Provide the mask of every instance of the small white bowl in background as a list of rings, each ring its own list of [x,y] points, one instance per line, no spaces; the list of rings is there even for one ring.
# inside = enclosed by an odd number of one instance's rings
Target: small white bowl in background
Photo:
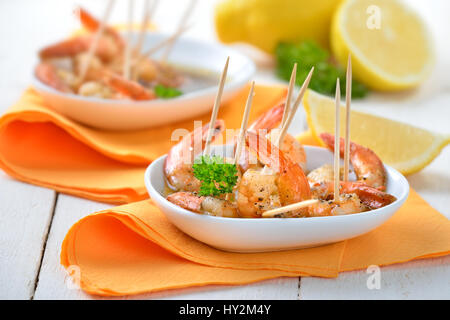
[[[221,45],[182,37],[176,41],[169,57],[168,62],[173,65],[195,70],[201,70],[217,76],[216,84],[206,88],[186,93],[176,98],[145,101],[103,99],[64,93],[58,91],[43,83],[33,75],[33,87],[39,92],[50,107],[60,113],[74,120],[95,128],[111,130],[134,130],[153,127],[187,119],[206,113],[211,110],[218,87],[219,79],[228,55],[230,59],[227,79],[222,98],[222,102],[226,102],[248,83],[255,73],[255,65],[248,57],[236,51]],[[168,37],[166,34],[152,32],[146,34],[144,45],[144,51]],[[154,54],[154,58],[158,59],[158,54]]]
[[[408,197],[409,191],[409,183],[403,175],[391,167],[385,166],[387,173],[387,193],[394,195],[398,200],[380,209],[350,215],[323,217],[293,218],[227,218],[198,214],[182,208],[166,200],[162,194],[164,187],[164,178],[163,165],[166,156],[162,156],[151,163],[145,174],[145,182],[149,195],[158,207],[174,225],[187,234],[198,240],[221,250],[236,252],[264,252],[313,247],[332,243],[356,237],[366,233],[376,228],[385,222],[398,210]],[[327,163],[333,164],[333,154],[328,150],[324,148],[305,146],[307,157],[307,170],[309,171]]]

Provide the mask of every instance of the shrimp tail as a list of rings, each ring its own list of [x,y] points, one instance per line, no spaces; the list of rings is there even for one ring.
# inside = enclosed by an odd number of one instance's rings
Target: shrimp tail
[[[93,36],[79,36],[62,41],[48,46],[40,50],[38,54],[41,59],[55,58],[68,57],[72,57],[83,52],[88,51],[93,41]],[[114,47],[111,42],[104,38],[100,38],[96,49],[95,54],[103,61],[110,61],[118,52]]]
[[[248,130],[257,133],[258,131],[263,129],[267,131],[267,132],[274,128],[281,122],[283,115],[285,104],[281,103],[265,112],[261,115],[249,126]],[[241,171],[244,172],[250,168],[250,162],[254,160],[254,159],[251,160],[247,149],[244,149],[241,153],[240,158],[238,162]]]
[[[90,38],[92,37],[76,37],[67,40],[50,45],[40,50],[38,54],[41,59],[54,58],[69,56],[73,56],[87,50],[89,48]]]
[[[164,163],[164,172],[169,184],[174,187],[189,189],[195,190],[200,184],[198,180],[193,177],[192,165],[196,156],[202,152],[206,144],[207,135],[209,130],[209,123],[205,125],[197,128],[183,137],[181,141],[170,149]],[[213,127],[213,134],[211,138],[211,143],[222,133],[225,128],[224,121],[217,119]],[[188,188],[185,187],[189,184]]]
[[[189,192],[177,192],[167,196],[167,200],[187,210],[192,211],[197,213],[201,213],[201,207],[204,197],[200,197],[193,194]]]
[[[42,82],[59,91],[68,93],[72,92],[69,86],[65,83],[63,81],[58,75],[55,66],[49,63],[41,62],[37,66],[35,70],[35,74],[37,78],[41,80]]]
[[[285,105],[286,104],[282,103],[270,109],[264,113],[253,122],[252,123],[248,129],[249,131],[253,131],[255,132],[259,129],[265,129],[269,130],[274,128],[278,126],[278,125],[282,120]]]
[[[100,21],[93,16],[88,11],[81,7],[78,7],[75,11],[75,12],[78,16],[80,21],[84,28],[91,32],[96,32],[100,27]],[[123,48],[125,43],[123,39],[117,31],[112,28],[108,26],[105,26],[105,33],[111,36],[119,46]]]
[[[275,146],[262,135],[249,131],[247,134],[246,143],[247,147],[256,154],[259,160],[273,170],[279,172],[278,185],[281,197],[280,198],[282,205],[285,205],[302,201],[307,200],[311,198],[311,192],[308,181],[305,174],[299,165],[295,163],[285,156],[282,151]]]
[[[395,201],[396,201],[396,197],[380,190],[366,185],[366,184],[358,182],[341,182],[340,184],[341,188],[341,192],[348,194],[355,193],[361,199],[362,203],[371,209],[377,209],[385,206]]]
[[[356,194],[360,199],[363,204],[370,209],[377,209],[385,206],[395,201],[397,198],[376,188],[371,187],[365,184],[360,182],[348,181],[340,181],[340,193],[347,194]],[[316,183],[312,185],[313,190],[314,188],[314,193],[324,200],[329,200],[333,199],[334,187],[334,181],[323,181],[325,182]]]
[[[385,168],[380,158],[370,149],[353,142],[350,142],[350,161],[355,171],[356,176],[359,181],[382,191],[386,191],[386,185],[387,177]],[[329,149],[334,151],[334,135],[327,133],[321,133],[320,137]],[[340,140],[340,156],[343,158],[345,146],[345,141],[342,137]]]
[[[128,80],[118,75],[107,72],[109,73],[104,73],[105,77],[105,81],[107,85],[124,95],[134,100],[151,100],[156,98],[156,95],[151,91],[134,81]]]

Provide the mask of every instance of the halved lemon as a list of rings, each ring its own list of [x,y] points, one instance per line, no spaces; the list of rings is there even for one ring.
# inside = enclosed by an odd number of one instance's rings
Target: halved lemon
[[[450,143],[450,137],[435,133],[400,122],[352,110],[351,115],[350,139],[355,142],[371,149],[381,158],[383,162],[395,168],[405,175],[413,173],[422,169],[434,159],[446,145]],[[334,133],[334,126],[335,104],[334,100],[309,90],[304,96],[303,103],[306,112],[309,131],[298,138],[300,142],[307,143],[311,141],[311,135],[319,144],[324,145],[318,136],[324,132]],[[341,137],[344,137],[345,113],[345,108],[341,106]]]
[[[403,3],[397,0],[344,0],[333,16],[331,31],[331,48],[338,61],[345,66],[347,62],[348,54],[351,53],[354,77],[373,89],[383,91],[395,91],[414,87],[421,83],[431,72],[434,62],[433,45],[429,34],[420,17]]]

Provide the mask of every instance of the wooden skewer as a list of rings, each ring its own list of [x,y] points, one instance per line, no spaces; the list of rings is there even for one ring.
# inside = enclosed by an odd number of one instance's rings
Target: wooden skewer
[[[338,201],[339,197],[339,190],[340,168],[340,88],[339,77],[337,80],[335,98],[336,109],[335,114],[335,135],[334,158],[334,201]]]
[[[282,144],[282,142],[286,133],[299,106],[307,89],[313,73],[314,69],[314,67],[312,67],[309,73],[301,87],[298,95],[296,101],[295,101],[285,122],[278,137],[277,145],[281,148]]]
[[[253,98],[254,94],[254,87],[255,83],[253,80],[251,86],[245,107],[239,135],[238,140],[236,147],[234,160],[234,164],[238,167],[238,163],[244,143],[245,143],[245,138],[247,130],[248,120],[249,115]],[[228,202],[230,200],[231,194],[228,193],[225,198]]]
[[[141,51],[143,43],[144,43],[145,35],[148,29],[149,24],[156,9],[159,0],[153,0],[151,7],[150,4],[150,0],[145,0],[144,7],[144,13],[141,25],[141,27],[137,43],[132,51],[131,55],[133,59],[130,63],[130,70],[131,76],[133,81],[137,81],[139,76],[138,67],[141,61],[143,61],[145,57],[141,57]]]
[[[161,41],[147,51],[142,54],[136,61],[135,59],[134,65],[138,64],[148,57],[166,46],[173,41],[174,41],[183,33],[188,30],[191,26],[185,26],[179,30],[169,37]]]
[[[284,125],[290,108],[291,100],[294,89],[295,84],[297,67],[297,63],[295,63],[292,71],[290,80],[286,99],[285,104],[281,125],[281,129]]]
[[[125,49],[125,54],[123,68],[123,76],[126,80],[130,79],[130,70],[131,48],[131,40],[132,24],[133,16],[134,0],[128,0],[128,24],[127,28],[128,33],[127,38]]]
[[[150,0],[144,0],[144,7],[143,12],[144,12],[141,24],[137,43],[136,44],[133,51],[137,54],[140,52],[144,39],[145,33],[146,32],[150,16]]]
[[[317,199],[309,199],[311,200],[307,200],[282,207],[266,211],[262,214],[262,217],[267,218],[273,217],[279,214],[307,207],[319,202],[319,200]]]
[[[216,97],[213,108],[208,132],[204,151],[203,155],[209,155],[210,151],[210,145],[213,132],[213,128],[215,124],[217,117],[218,112],[220,105],[222,95],[225,82],[226,81],[227,73],[230,57],[227,57],[227,59],[220,79],[218,91]]]
[[[351,95],[352,77],[352,73],[351,54],[349,54],[348,59],[346,78],[346,115],[345,140],[344,163],[344,174],[343,181],[348,181],[349,173],[349,164],[350,142],[350,115]]]
[[[241,151],[245,141],[245,137],[247,129],[249,115],[253,98],[254,94],[254,87],[255,83],[253,80],[247,100],[241,125],[238,141],[237,146],[235,152],[235,156],[234,163],[237,165],[240,157]]]
[[[144,14],[141,26],[139,37],[136,45],[134,49],[135,54],[139,54],[141,50],[148,27],[149,23],[151,20],[158,4],[158,0],[153,0],[151,7],[150,4],[150,0],[145,0],[144,7]]]
[[[80,83],[84,80],[92,59],[97,49],[101,36],[102,36],[114,4],[115,4],[115,0],[109,0],[103,16],[100,22],[100,25],[94,36],[93,41],[88,51],[86,60],[84,60],[81,67],[80,76],[78,80]]]
[[[152,6],[150,10],[151,14],[150,12],[150,16],[149,18],[151,19],[158,6],[159,2],[159,0],[153,0],[153,2]]]
[[[191,0],[184,13],[179,23],[177,30],[179,30],[184,27],[196,4],[196,0]],[[170,42],[166,48],[165,52],[164,52],[160,61],[163,63],[166,62],[169,55],[175,43],[175,39]]]

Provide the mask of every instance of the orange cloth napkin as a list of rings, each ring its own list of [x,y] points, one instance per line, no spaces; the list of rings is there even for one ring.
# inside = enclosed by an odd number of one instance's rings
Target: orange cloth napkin
[[[450,223],[447,219],[425,202],[415,191],[411,189],[409,198],[399,211],[383,225],[369,233],[353,239],[315,248],[266,253],[230,253],[212,248],[188,236],[172,225],[158,209],[148,199],[102,211],[83,218],[70,229],[63,242],[61,252],[61,264],[66,267],[75,266],[79,268],[80,282],[81,288],[90,294],[107,295],[124,295],[211,284],[244,284],[266,279],[284,276],[292,277],[305,276],[335,277],[342,271],[361,269],[374,264],[380,266],[422,258],[442,256],[450,253]]]
[[[247,254],[229,253],[214,249],[187,236],[167,221],[163,214],[153,206],[150,200],[144,200],[92,214],[80,220],[67,233],[61,249],[61,262],[65,267],[79,266],[81,287],[89,293],[103,295],[123,295],[210,284],[242,284],[282,276],[309,276],[336,277],[340,271],[360,269],[372,264],[384,265],[422,258],[445,255],[450,252],[450,222],[426,203],[418,194],[411,190],[409,198],[402,208],[386,223],[372,232],[354,239],[316,248],[280,252]],[[142,175],[147,164],[170,149],[171,143],[167,138],[174,128],[192,129],[192,121],[181,122],[170,126],[132,132],[107,132],[86,127],[51,111],[33,90],[29,88],[22,97],[0,120],[0,166],[11,175],[22,180],[86,198],[117,203],[125,203],[147,198]],[[256,117],[281,99],[285,94],[285,88],[278,88],[257,86],[252,109],[252,118]],[[239,128],[247,93],[245,89],[235,99],[221,107],[219,117],[224,118],[228,128]],[[304,143],[316,143],[308,134],[303,134]],[[209,114],[200,119],[209,122]]]
[[[212,248],[188,236],[171,224],[149,199],[102,211],[83,218],[70,229],[63,242],[61,253],[61,264],[66,267],[77,266],[80,270],[78,279],[82,289],[89,293],[101,295],[124,295],[211,284],[244,284],[266,279],[284,276],[290,277],[305,276],[337,277],[339,272],[366,268],[371,265],[387,265],[416,259],[441,256],[450,253],[450,221],[425,202],[412,188],[409,197],[400,210],[384,224],[375,230],[356,238],[325,246],[315,248],[266,253],[249,253],[243,254],[226,252]],[[303,143],[316,144],[307,131],[298,138]]]
[[[145,169],[151,161],[167,152],[173,143],[169,138],[175,128],[184,128],[191,131],[193,127],[193,120],[184,121],[165,126],[144,130],[128,132],[121,131],[117,132],[94,129],[78,123],[59,114],[47,107],[41,97],[32,89],[28,89],[16,104],[11,107],[0,119],[0,167],[13,177],[31,183],[47,187],[66,193],[99,201],[123,204],[148,198],[143,179]],[[285,87],[276,87],[256,86],[250,121],[275,104],[287,93]],[[248,92],[248,86],[228,103],[221,106],[218,116],[226,121],[227,128],[239,128]],[[196,119],[205,123],[209,122],[209,113]]]

